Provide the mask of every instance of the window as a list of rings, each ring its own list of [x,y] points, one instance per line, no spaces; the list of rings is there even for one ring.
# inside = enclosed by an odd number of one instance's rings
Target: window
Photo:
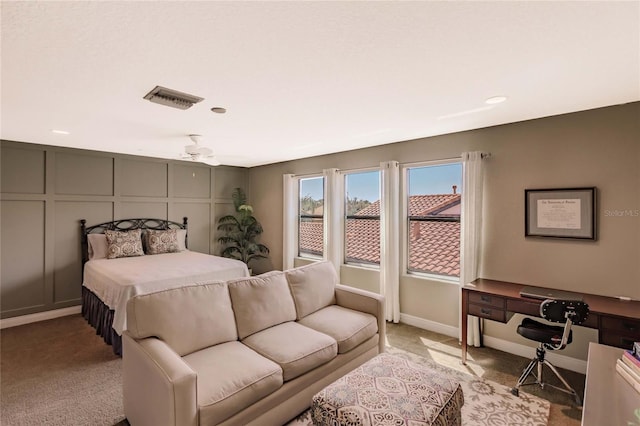
[[[455,278],[460,276],[460,228],[462,164],[457,162],[419,167],[410,167],[406,169],[407,195],[407,222],[408,256],[407,268],[409,273],[426,273]]]
[[[345,234],[344,238],[345,250],[345,263],[379,265],[380,261],[380,172],[377,170],[345,174]]]
[[[323,245],[324,219],[324,177],[313,177],[311,178],[301,178],[299,181],[298,236],[298,256],[303,257],[322,257],[324,249]]]

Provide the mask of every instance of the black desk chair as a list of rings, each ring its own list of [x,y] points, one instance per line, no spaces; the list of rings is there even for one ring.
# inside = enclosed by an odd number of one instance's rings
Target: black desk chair
[[[547,299],[540,305],[540,314],[545,320],[558,323],[564,323],[564,327],[544,324],[529,318],[524,318],[521,324],[517,327],[517,332],[525,338],[539,342],[539,346],[536,350],[536,355],[522,373],[516,385],[511,391],[513,395],[518,396],[520,387],[525,385],[538,384],[543,388],[547,385],[572,395],[578,406],[582,406],[581,399],[576,392],[549,361],[545,359],[546,350],[561,350],[568,344],[572,342],[572,335],[571,326],[582,324],[588,316],[589,308],[587,304],[581,301],[569,300]],[[543,381],[543,365],[547,365],[560,380],[565,388],[556,387]],[[536,378],[536,382],[524,383],[528,376],[533,373]],[[537,376],[533,371],[537,366]]]

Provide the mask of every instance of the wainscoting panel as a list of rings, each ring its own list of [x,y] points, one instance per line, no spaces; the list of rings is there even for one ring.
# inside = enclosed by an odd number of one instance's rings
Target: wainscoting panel
[[[104,155],[73,154],[64,152],[57,152],[55,160],[55,193],[67,195],[113,195],[114,191],[114,176],[113,157]]]
[[[175,202],[172,207],[172,213],[169,219],[177,222],[182,223],[183,217],[188,217],[188,246],[189,250],[210,254],[211,241],[211,231],[216,229],[214,225],[210,226],[211,208],[211,203],[189,203]]]
[[[192,165],[175,164],[173,167],[173,197],[186,198],[211,198],[211,168],[200,163],[195,163]]]
[[[0,279],[2,283],[0,287],[2,313],[28,308],[32,309],[42,306],[46,303],[44,271],[45,237],[45,203],[41,201],[18,201],[2,200],[0,213],[2,218],[0,227],[1,237],[1,272]]]
[[[167,162],[132,159],[124,159],[120,161],[120,195],[125,196],[150,197],[167,197],[168,193],[168,166]]]
[[[232,167],[227,167],[223,166],[214,168],[215,176],[215,188],[214,197],[216,200],[221,199],[231,199],[232,194],[234,189],[237,187],[247,188],[246,180],[247,176],[247,169]]]
[[[1,192],[6,193],[39,194],[44,194],[45,190],[45,152],[40,150],[17,148],[8,148],[2,150],[1,173]]]
[[[55,218],[53,292],[53,302],[58,307],[69,306],[81,302],[82,267],[81,258],[81,242],[80,219],[86,219],[88,227],[113,220],[113,202],[87,201],[55,201]]]
[[[116,218],[150,218],[167,219],[167,202],[141,202],[121,201],[117,207]]]

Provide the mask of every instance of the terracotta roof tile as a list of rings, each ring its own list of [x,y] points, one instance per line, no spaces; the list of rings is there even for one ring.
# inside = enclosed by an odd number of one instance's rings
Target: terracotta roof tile
[[[318,219],[314,219],[309,221],[304,221],[300,223],[299,234],[299,251],[304,253],[316,255],[323,255],[323,221]]]
[[[415,195],[409,197],[409,216],[423,216],[436,214],[443,210],[451,207],[460,203],[461,199],[461,194],[438,194],[436,195]]]
[[[460,276],[460,223],[448,221],[411,221],[409,232],[410,239],[409,244],[410,259],[409,270],[428,272],[449,276]],[[346,253],[347,261],[378,264],[380,259],[380,225],[378,219],[348,219],[346,226]],[[411,196],[409,206],[412,215],[419,216],[442,213],[453,215],[458,211],[456,207],[460,202],[460,194],[446,194],[442,195],[431,195]],[[300,234],[300,247],[303,252],[322,255],[323,230],[321,221],[306,221],[301,223]],[[354,216],[379,215],[380,203],[377,201],[359,212]]]
[[[380,242],[380,221],[377,219],[347,219],[346,242],[346,256],[348,261],[379,264]]]
[[[439,274],[451,276],[459,276],[460,270],[460,222],[428,221],[411,221],[410,227],[409,258],[409,269],[416,271],[427,271]]]
[[[432,214],[436,214],[440,211],[459,204],[461,199],[461,194],[437,194],[435,195],[415,195],[409,197],[409,204],[408,208],[410,216],[422,216]],[[378,200],[354,214],[356,216],[380,216],[380,201]]]

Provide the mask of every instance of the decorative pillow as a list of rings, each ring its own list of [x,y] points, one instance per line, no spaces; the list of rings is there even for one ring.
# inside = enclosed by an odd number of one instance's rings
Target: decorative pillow
[[[108,252],[108,245],[105,234],[87,234],[88,244],[88,248],[89,260],[98,259],[102,259],[107,258]]]
[[[142,246],[141,233],[140,229],[125,231],[127,232],[109,230],[105,231],[105,234],[108,245],[108,250],[107,259],[113,259],[123,257],[131,257],[144,255]]]
[[[147,254],[157,254],[179,252],[179,247],[177,233],[176,229],[171,229],[167,230],[146,230],[146,246]]]
[[[285,271],[285,275],[289,285],[295,304],[298,320],[329,305],[335,304],[335,286],[338,282],[337,274],[332,263],[325,260]]]
[[[186,244],[186,240],[187,230],[185,229],[178,229],[177,231],[178,245],[178,251],[183,251],[187,250]]]
[[[279,271],[272,271],[258,276],[231,280],[227,282],[237,326],[238,334],[241,339],[264,329],[289,321],[294,321],[296,317],[295,306],[283,272]]]
[[[127,330],[137,339],[154,336],[164,341],[182,357],[200,349],[218,344],[237,340],[237,334],[233,311],[226,283],[213,281],[139,295],[130,299],[127,305]]]

